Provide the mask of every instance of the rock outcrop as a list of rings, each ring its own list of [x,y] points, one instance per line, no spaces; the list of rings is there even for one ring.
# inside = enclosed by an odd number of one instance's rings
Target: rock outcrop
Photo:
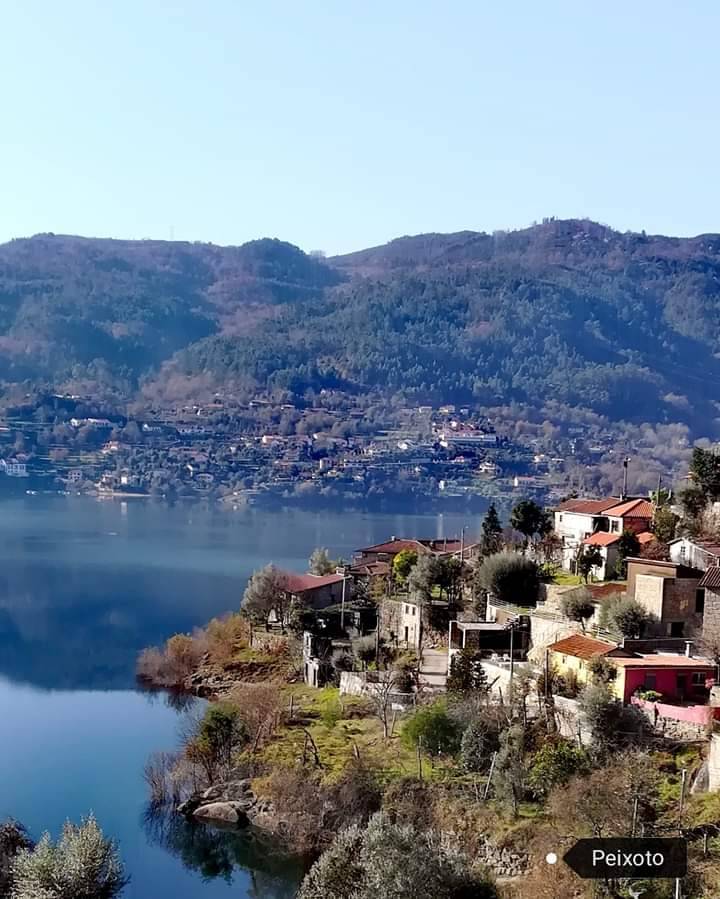
[[[274,813],[270,804],[257,798],[252,790],[250,779],[241,778],[214,785],[204,791],[196,793],[176,808],[179,814],[199,820],[237,827],[243,827],[254,824],[266,827],[274,821]]]

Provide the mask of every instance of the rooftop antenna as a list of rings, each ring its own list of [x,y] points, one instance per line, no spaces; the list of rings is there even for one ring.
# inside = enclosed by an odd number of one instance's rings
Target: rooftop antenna
[[[627,495],[627,487],[628,469],[628,465],[630,461],[630,457],[625,457],[623,461],[623,486],[622,490],[621,499],[626,499]]]

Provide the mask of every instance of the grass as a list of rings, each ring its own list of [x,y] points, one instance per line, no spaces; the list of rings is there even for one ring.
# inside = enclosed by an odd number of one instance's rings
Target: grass
[[[384,740],[381,721],[373,716],[365,700],[349,696],[340,696],[338,688],[328,687],[318,690],[302,684],[293,684],[284,689],[288,705],[293,697],[294,720],[282,726],[271,741],[259,752],[260,759],[271,764],[293,764],[302,758],[306,730],[315,743],[325,776],[329,779],[337,777],[356,753],[364,760],[379,767],[388,781],[417,774],[417,754],[402,744],[399,736],[403,715],[397,714],[392,736]],[[444,780],[450,775],[451,767],[443,761],[423,756],[423,777],[429,780]]]
[[[582,577],[563,570],[559,570],[553,575],[552,583],[563,586],[575,586],[582,585],[584,582]]]

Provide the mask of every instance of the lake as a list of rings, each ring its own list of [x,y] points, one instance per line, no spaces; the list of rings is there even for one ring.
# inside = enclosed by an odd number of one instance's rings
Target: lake
[[[38,495],[0,501],[0,820],[15,816],[37,838],[45,828],[56,836],[65,819],[77,820],[93,810],[105,832],[117,840],[131,879],[122,899],[233,897],[237,899],[291,899],[301,876],[301,866],[253,832],[235,834],[187,824],[177,817],[158,819],[147,816],[143,766],[151,751],[176,748],[183,713],[166,696],[135,690],[134,667],[138,651],[179,631],[189,631],[215,615],[238,608],[244,587],[252,571],[268,563],[303,572],[313,547],[327,546],[332,556],[349,558],[354,550],[392,536],[454,537],[467,525],[469,538],[479,532],[479,516],[421,515],[244,508],[236,511],[199,506]]]

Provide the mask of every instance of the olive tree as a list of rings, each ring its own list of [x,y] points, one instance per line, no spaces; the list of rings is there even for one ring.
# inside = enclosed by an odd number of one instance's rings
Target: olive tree
[[[309,871],[298,893],[297,899],[405,899],[460,899],[471,896],[475,899],[498,899],[498,893],[489,878],[475,872],[464,855],[447,849],[435,834],[418,832],[413,826],[395,824],[381,814],[375,814],[364,829],[356,825],[342,831]]]
[[[487,557],[480,567],[477,576],[480,585],[499,600],[523,606],[536,605],[540,580],[538,566],[534,561],[520,554],[512,552],[503,552]]]
[[[105,837],[94,816],[90,816],[77,825],[67,821],[56,844],[46,832],[34,848],[21,849],[12,864],[12,885],[9,899],[114,899],[119,896],[128,881],[115,842]]]

